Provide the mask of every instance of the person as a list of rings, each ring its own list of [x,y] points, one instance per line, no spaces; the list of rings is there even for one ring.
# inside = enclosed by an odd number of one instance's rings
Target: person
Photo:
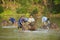
[[[30,22],[35,22],[35,18],[34,20],[33,16],[30,16],[29,20],[28,18],[28,22],[32,23]]]
[[[28,29],[27,26],[28,18],[27,18],[23,16],[21,16],[18,22],[18,29],[21,28],[23,29],[21,30],[27,30]]]
[[[42,20],[43,25],[46,25],[47,19],[48,19],[45,15],[44,17],[43,15]]]
[[[29,25],[30,27],[28,28],[33,30],[34,29],[35,30],[34,24],[35,20],[31,14],[30,17],[28,20]]]
[[[49,29],[51,25],[51,23],[48,17],[47,22],[47,28]]]
[[[28,22],[28,18],[26,16],[24,19],[24,22]]]
[[[22,28],[22,24],[24,20],[24,17],[22,15],[18,21],[18,29],[21,28]]]
[[[49,18],[45,16],[42,17],[42,22],[45,28],[49,29],[50,27],[50,23],[51,25]]]
[[[15,20],[13,17],[10,17],[9,21],[13,22],[11,23],[14,24]]]

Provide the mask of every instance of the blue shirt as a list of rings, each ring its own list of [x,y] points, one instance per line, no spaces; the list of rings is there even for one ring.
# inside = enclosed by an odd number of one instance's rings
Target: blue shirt
[[[18,24],[21,24],[24,20],[25,19],[21,18],[18,20]]]
[[[14,18],[10,18],[9,20],[14,23],[15,19]]]

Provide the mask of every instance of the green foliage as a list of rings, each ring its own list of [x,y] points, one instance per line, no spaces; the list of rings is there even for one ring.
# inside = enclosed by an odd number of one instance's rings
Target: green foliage
[[[25,14],[30,12],[29,9],[31,6],[32,0],[21,0],[17,1],[17,0],[15,1],[17,2],[22,5],[20,7],[16,9],[16,12],[19,14]]]
[[[54,3],[52,12],[53,14],[57,14],[60,13],[60,0],[54,0]]]
[[[17,11],[16,11],[18,14],[22,14],[22,13],[25,14],[31,12],[31,14],[34,14],[38,12],[37,10],[39,9],[35,9],[33,8],[35,6],[33,3],[35,3],[35,4],[40,4],[41,3],[43,5],[43,0],[11,0],[11,3],[14,3],[14,2],[17,3],[15,4],[16,7],[16,4],[19,6],[19,8],[17,8]],[[53,7],[53,10],[51,9],[51,10],[47,9],[46,8],[43,10],[45,14],[47,12],[52,10],[53,13],[58,13],[59,11],[60,6],[59,7],[55,5],[60,4],[60,0],[51,0],[54,1],[55,7]],[[8,5],[9,0],[4,0],[6,5],[5,6],[7,7],[8,6],[9,7],[10,5]],[[2,13],[4,10],[3,10],[4,8],[3,7],[0,7],[0,13]],[[51,5],[54,5],[51,3]],[[13,8],[11,4],[11,7]],[[37,8],[38,6],[36,6]],[[28,9],[28,8],[30,8]],[[42,2],[42,3],[41,2]],[[33,6],[32,6],[33,5]],[[41,5],[40,5],[41,6]],[[32,7],[31,7],[32,6]],[[52,8],[52,7],[51,7]],[[10,8],[9,8],[10,9]],[[32,11],[33,10],[33,11]],[[58,12],[57,11],[58,11]]]
[[[53,13],[58,14],[56,13],[60,13],[60,4],[56,4],[58,5],[55,5],[53,9]]]
[[[44,1],[40,0],[38,2],[38,4],[40,4]]]
[[[38,3],[39,0],[32,0],[36,3]]]
[[[33,2],[30,0],[17,0],[15,1],[23,6],[28,6]]]
[[[1,5],[0,7],[0,15],[3,11],[4,13],[4,9]]]
[[[2,18],[7,20],[11,17],[15,17],[13,18],[18,17],[14,15],[16,15],[16,12],[9,10],[5,10],[1,15]]]
[[[13,13],[11,10],[6,10],[1,14],[4,15],[12,15]],[[14,14],[15,14],[16,13],[14,13]]]
[[[28,11],[26,7],[20,7],[22,8],[17,8],[16,12],[19,14],[26,14]]]
[[[26,0],[21,0],[18,2],[22,5],[26,5]]]
[[[60,4],[60,0],[55,0],[55,2],[54,0],[55,4]]]
[[[36,14],[38,13],[38,9],[36,8],[35,7],[31,13],[31,15]]]
[[[34,4],[40,4],[42,1],[43,0],[33,0]]]
[[[0,14],[0,20],[2,18]]]

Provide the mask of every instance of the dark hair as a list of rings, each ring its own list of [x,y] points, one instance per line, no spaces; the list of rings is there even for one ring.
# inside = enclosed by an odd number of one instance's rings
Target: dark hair
[[[49,20],[49,19],[50,18],[46,19]]]

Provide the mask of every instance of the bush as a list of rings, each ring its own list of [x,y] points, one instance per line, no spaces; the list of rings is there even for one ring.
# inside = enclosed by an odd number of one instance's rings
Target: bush
[[[3,11],[4,13],[4,10],[2,6],[0,6],[0,15]]]
[[[35,7],[31,13],[31,15],[35,15],[34,14],[38,13],[38,9],[36,8]]]
[[[1,15],[0,17],[1,19]]]
[[[19,14],[26,14],[28,12],[27,9],[28,8],[22,7],[21,8],[17,8],[16,12]]]

